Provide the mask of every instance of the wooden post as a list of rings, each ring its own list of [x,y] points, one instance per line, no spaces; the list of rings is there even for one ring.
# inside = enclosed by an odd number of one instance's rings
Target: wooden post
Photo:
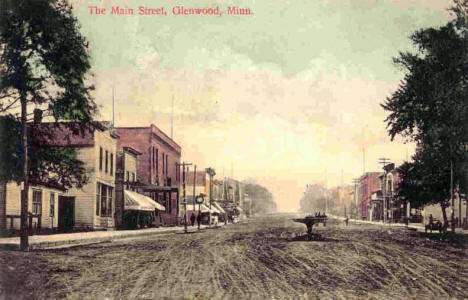
[[[196,210],[195,205],[195,194],[196,178],[196,171],[197,167],[195,164],[194,168],[194,172],[193,187],[193,211],[195,211]]]
[[[23,92],[20,97],[21,97],[21,119],[22,129],[23,151],[23,166],[24,186],[21,195],[21,214],[20,237],[20,249],[24,251],[29,250],[28,229],[27,224],[28,202],[29,183],[28,152],[27,112],[27,101],[26,96]]]

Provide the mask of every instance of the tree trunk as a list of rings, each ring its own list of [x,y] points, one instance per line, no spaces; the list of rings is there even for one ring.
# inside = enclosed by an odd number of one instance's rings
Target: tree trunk
[[[7,182],[8,181],[0,181],[0,233],[4,230],[8,229],[7,228],[6,209],[6,196],[7,188],[6,190]]]
[[[28,137],[27,128],[27,104],[25,95],[21,95],[21,117],[22,129],[23,147],[24,151],[23,155],[23,159],[24,167],[23,165],[24,175],[24,186],[23,190],[21,194],[21,216],[20,239],[20,249],[24,251],[29,250],[28,233],[27,217],[28,209],[28,199],[29,183],[28,160],[28,142],[27,135]]]

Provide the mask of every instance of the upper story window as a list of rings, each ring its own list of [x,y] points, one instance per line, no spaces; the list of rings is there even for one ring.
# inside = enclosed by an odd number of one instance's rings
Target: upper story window
[[[155,158],[156,162],[155,163],[156,173],[158,173],[159,161],[158,157],[159,153],[158,149],[156,147],[155,152]]]
[[[154,155],[155,153],[153,145],[150,149],[152,150],[150,150],[150,154],[151,160],[150,158],[151,165],[154,169],[155,161],[155,155]]]
[[[105,154],[105,173],[109,172],[108,171],[108,152],[106,149]]]
[[[165,174],[165,155],[166,154],[162,153],[162,167],[163,171],[162,169],[163,174]]]
[[[110,156],[110,175],[113,175],[113,168],[114,160],[113,153],[111,153]]]
[[[168,160],[168,156],[166,153],[166,160],[165,166],[166,168],[165,173],[167,176],[168,172],[168,164],[169,164]]]
[[[99,170],[102,171],[103,163],[103,151],[102,147],[100,147],[99,156]]]

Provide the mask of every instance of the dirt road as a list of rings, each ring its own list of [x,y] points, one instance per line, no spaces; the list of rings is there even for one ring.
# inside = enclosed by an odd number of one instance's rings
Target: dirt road
[[[97,299],[311,299],[337,298],[418,299],[468,298],[468,262],[465,241],[463,236],[453,243],[437,240],[437,235],[418,234],[395,228],[390,229],[366,225],[351,225],[347,227],[340,223],[314,228],[318,240],[306,241],[305,226],[291,221],[291,216],[276,216],[253,219],[247,224],[237,224],[192,234],[170,234],[74,248],[26,253],[0,251],[1,273],[0,282],[4,297],[17,299],[46,298]]]

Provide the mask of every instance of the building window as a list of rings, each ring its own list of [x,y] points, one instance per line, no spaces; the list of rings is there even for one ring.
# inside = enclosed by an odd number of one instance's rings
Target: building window
[[[158,173],[159,161],[158,157],[159,153],[159,151],[156,147],[155,151],[157,152],[155,152],[156,166],[156,173]]]
[[[101,216],[106,216],[107,212],[107,188],[105,185],[101,184],[100,183],[101,187]]]
[[[100,204],[101,192],[101,188],[100,190],[101,186],[100,183],[97,183],[96,188],[96,215],[99,216],[100,214]]]
[[[114,157],[112,152],[110,155],[110,175],[113,175],[113,171]]]
[[[135,182],[136,180],[136,178],[135,173],[132,173],[132,182]]]
[[[42,191],[40,190],[33,190],[32,209],[32,213],[37,215],[42,213]]]
[[[166,168],[165,173],[167,176],[168,172],[168,162],[169,164],[168,160],[168,156],[166,153],[166,158],[165,166]]]
[[[129,182],[130,180],[130,172],[128,171],[126,171],[126,181]]]
[[[50,192],[50,217],[54,217],[55,213],[55,194],[54,192]]]
[[[154,147],[151,147],[150,155],[151,157],[151,165],[154,169],[155,163],[155,157],[154,153],[155,155]]]
[[[165,155],[166,154],[162,153],[162,170],[163,168],[162,173],[165,174]]]
[[[113,188],[111,187],[109,187],[107,188],[108,192],[108,206],[107,216],[112,217],[113,203]]]
[[[100,190],[100,194],[97,195],[97,201],[99,198],[100,206],[100,213],[99,215],[103,217],[107,217],[112,216],[113,203],[113,188],[109,186],[105,185],[101,183],[98,183],[98,190]]]
[[[103,151],[102,147],[100,147],[99,158],[99,170],[102,171],[103,161]]]
[[[109,172],[108,171],[108,152],[106,149],[105,154],[105,173]]]

